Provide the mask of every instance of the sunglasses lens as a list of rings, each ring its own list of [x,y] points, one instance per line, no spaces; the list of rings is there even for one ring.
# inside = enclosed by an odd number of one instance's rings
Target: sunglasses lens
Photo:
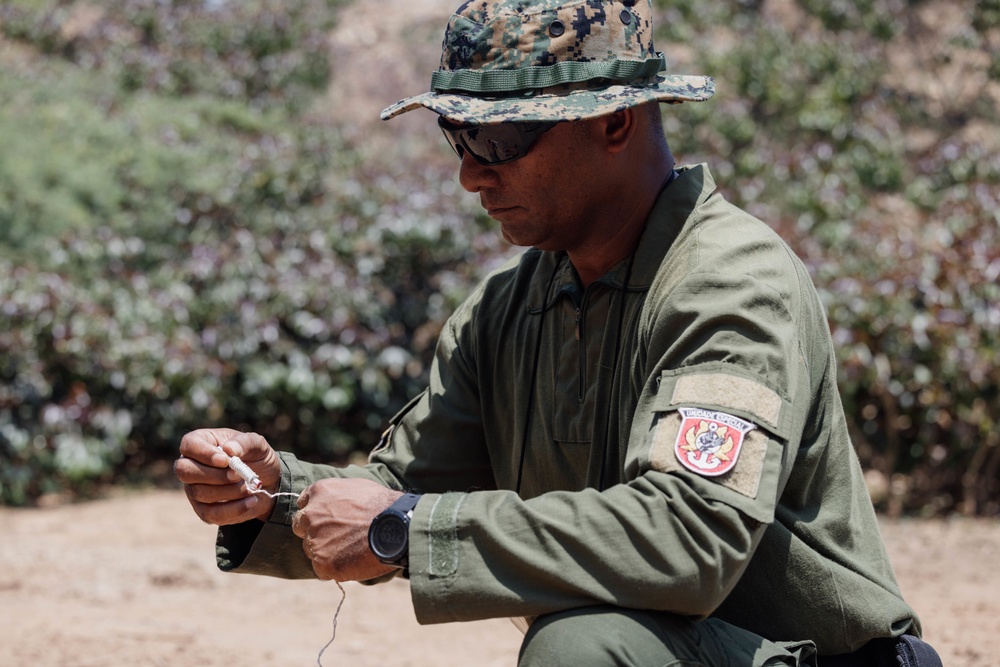
[[[500,163],[513,160],[523,156],[535,137],[522,135],[515,124],[473,128],[464,130],[464,142],[473,156],[486,160],[491,163]]]
[[[486,125],[476,125],[454,126],[447,123],[443,117],[439,117],[439,125],[449,143],[461,159],[466,151],[480,163],[486,165],[499,164],[512,161],[524,156],[538,137],[552,127],[556,123],[505,123]]]

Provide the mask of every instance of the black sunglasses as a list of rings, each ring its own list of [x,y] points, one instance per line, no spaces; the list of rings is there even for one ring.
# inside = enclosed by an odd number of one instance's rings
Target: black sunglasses
[[[525,156],[534,142],[543,134],[560,122],[505,122],[485,125],[477,124],[452,124],[442,116],[438,116],[438,123],[445,137],[461,160],[467,151],[478,163],[489,166],[510,162]]]

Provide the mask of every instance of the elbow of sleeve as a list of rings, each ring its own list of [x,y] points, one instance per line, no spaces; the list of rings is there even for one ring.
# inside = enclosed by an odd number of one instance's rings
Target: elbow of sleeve
[[[696,616],[700,618],[706,618],[714,613],[721,606],[731,589],[727,582],[713,578],[704,588],[697,599],[698,603],[697,607],[694,611]]]
[[[701,620],[711,616],[723,602],[728,594],[731,587],[727,582],[721,579],[718,572],[712,571],[704,571],[693,574],[690,583],[686,588],[686,592],[678,596],[676,589],[673,593],[674,597],[673,603],[668,610]]]
[[[664,555],[664,572],[674,571],[663,597],[667,610],[693,617],[704,618],[713,614],[724,602],[734,588],[745,571],[754,550],[754,531],[741,522],[736,529],[732,524],[724,526],[716,525],[710,533],[681,531],[675,533],[678,545],[672,553]],[[683,558],[678,558],[678,552],[683,552]]]

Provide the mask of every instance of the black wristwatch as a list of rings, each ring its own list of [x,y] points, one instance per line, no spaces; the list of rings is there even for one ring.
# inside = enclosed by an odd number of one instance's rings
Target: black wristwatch
[[[374,554],[382,563],[405,569],[408,565],[408,531],[413,510],[420,498],[418,494],[404,494],[372,521],[368,534],[369,547]]]

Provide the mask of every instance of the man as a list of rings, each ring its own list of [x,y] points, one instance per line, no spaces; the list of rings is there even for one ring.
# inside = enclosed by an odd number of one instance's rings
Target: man
[[[426,623],[526,616],[528,626],[519,665],[864,665],[922,648],[917,617],[900,596],[851,444],[837,391],[834,356],[823,310],[804,267],[768,227],[723,200],[706,165],[677,169],[663,134],[658,103],[703,102],[715,92],[711,78],[665,74],[664,58],[653,49],[649,0],[479,0],[465,3],[450,20],[432,90],[384,110],[383,119],[423,106],[436,112],[445,135],[461,159],[460,183],[479,198],[508,241],[531,249],[488,277],[450,318],[441,336],[427,389],[396,415],[366,466],[334,469],[278,454],[258,435],[222,429],[199,430],[184,437],[176,471],[198,516],[219,526],[218,557],[222,569],[292,577],[369,581],[406,573],[418,621]],[[298,501],[248,493],[226,463],[237,455],[257,473],[267,492],[302,492]]]

